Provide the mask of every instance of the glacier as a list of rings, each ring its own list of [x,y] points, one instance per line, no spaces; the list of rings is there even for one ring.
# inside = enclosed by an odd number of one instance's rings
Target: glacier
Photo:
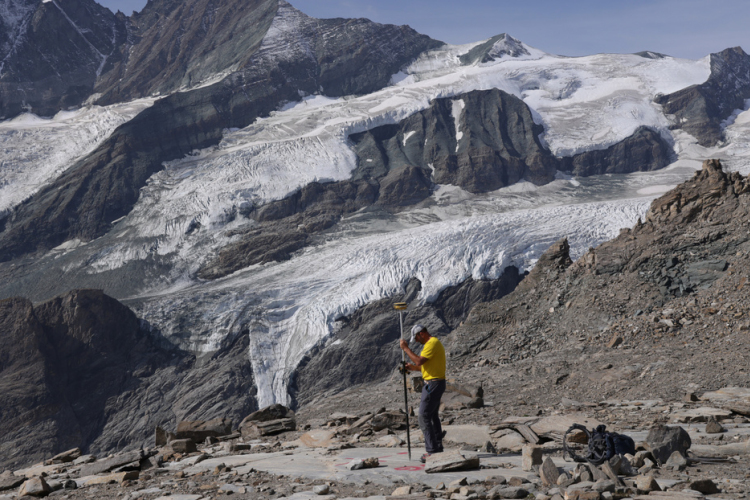
[[[227,130],[220,144],[171,162],[149,180],[133,210],[106,235],[87,244],[71,240],[44,257],[62,272],[88,276],[86,283],[98,283],[106,290],[112,281],[125,280],[134,262],[151,271],[116,294],[163,335],[185,348],[200,352],[214,351],[227,339],[247,334],[259,406],[289,402],[286,381],[307,350],[331,333],[335,321],[369,302],[401,293],[408,280],[416,276],[424,284],[417,301],[433,301],[443,289],[468,279],[496,279],[509,264],[527,271],[552,242],[567,235],[574,258],[636,223],[654,198],[691,176],[707,157],[722,157],[729,169],[749,171],[750,112],[741,110],[727,127],[728,145],[705,149],[683,131],[673,131],[653,97],[706,81],[710,73],[708,57],[698,61],[609,54],[572,58],[548,54],[523,44],[525,54],[515,59],[496,46],[496,60],[465,65],[459,57],[482,43],[430,50],[393,78],[391,86],[368,95],[337,98],[310,96],[297,103],[282,103],[277,111],[240,130]],[[365,210],[351,215],[285,262],[255,265],[208,283],[195,277],[196,270],[219,249],[234,241],[229,230],[252,223],[241,215],[243,209],[283,198],[309,183],[346,180],[357,165],[347,136],[379,125],[395,123],[428,107],[432,100],[496,87],[525,100],[544,129],[543,140],[557,156],[611,146],[644,124],[660,131],[673,142],[679,159],[667,169],[655,172],[574,179],[564,175],[544,187],[524,182],[490,193],[475,196],[454,186],[439,186],[428,200],[396,214]],[[11,208],[105,138],[119,124],[152,102],[146,100],[108,108],[87,108],[46,120],[30,117],[0,123],[0,190],[1,210]],[[454,116],[457,120],[462,106],[454,100]]]

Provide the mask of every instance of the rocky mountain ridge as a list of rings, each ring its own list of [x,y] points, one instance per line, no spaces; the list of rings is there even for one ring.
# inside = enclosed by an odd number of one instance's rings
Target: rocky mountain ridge
[[[5,229],[0,238],[0,261],[6,261],[30,252],[50,249],[71,238],[90,240],[108,232],[112,222],[128,214],[138,199],[140,189],[153,174],[163,169],[165,161],[181,158],[193,151],[218,144],[225,129],[244,127],[260,116],[266,116],[283,102],[300,100],[302,92],[315,93],[322,89],[333,96],[371,92],[387,84],[392,75],[426,49],[441,44],[406,27],[384,26],[362,20],[353,23],[345,19],[319,21],[308,17],[284,2],[275,15],[271,32],[245,67],[216,84],[191,91],[173,94],[159,101],[119,128],[93,152],[79,161],[53,182],[13,211],[4,223]]]

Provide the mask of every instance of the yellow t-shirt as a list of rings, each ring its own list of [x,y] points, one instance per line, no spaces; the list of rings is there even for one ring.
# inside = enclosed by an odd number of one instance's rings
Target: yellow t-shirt
[[[420,356],[429,360],[420,367],[423,378],[426,381],[437,379],[445,379],[446,365],[446,359],[444,347],[440,341],[432,336],[424,346]]]

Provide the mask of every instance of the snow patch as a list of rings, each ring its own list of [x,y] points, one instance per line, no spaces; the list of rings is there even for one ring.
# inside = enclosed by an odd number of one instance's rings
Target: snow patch
[[[460,120],[462,115],[465,108],[465,103],[463,99],[460,99],[452,101],[452,115],[454,122],[454,128],[456,132],[456,153],[458,153],[460,142],[464,134],[460,129]]]

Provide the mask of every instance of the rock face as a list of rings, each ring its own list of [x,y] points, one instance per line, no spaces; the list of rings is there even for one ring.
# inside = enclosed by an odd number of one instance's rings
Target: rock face
[[[620,142],[604,150],[594,150],[581,153],[572,157],[564,158],[562,170],[578,176],[630,173],[637,171],[651,171],[663,168],[673,161],[674,152],[672,148],[658,132],[646,127],[640,127],[632,135]]]
[[[204,0],[151,0],[141,11],[127,18],[128,38],[116,49],[121,56],[97,82],[95,92],[102,94],[97,103],[102,104],[125,101],[157,93],[167,93],[185,87],[189,88],[215,76],[246,65],[258,49],[271,24],[279,5],[278,0],[223,0],[219,2]]]
[[[746,99],[750,98],[750,57],[738,46],[710,55],[711,73],[707,81],[702,84],[691,86],[668,95],[659,96],[655,101],[663,106],[663,113],[674,116],[674,127],[682,129],[694,136],[702,146],[712,147],[724,139],[721,122],[726,119],[737,109],[744,109]]]
[[[723,327],[742,316],[728,308],[745,293],[739,279],[730,273],[732,262],[742,267],[742,258],[750,247],[746,223],[750,209],[750,180],[736,173],[726,174],[717,160],[709,160],[694,177],[653,202],[644,222],[639,222],[631,229],[624,229],[618,237],[590,250],[574,263],[570,262],[565,242],[558,242],[548,251],[514,292],[497,301],[476,305],[462,325],[452,334],[448,349],[455,349],[481,341],[490,349],[507,350],[509,359],[521,359],[557,344],[539,336],[538,332],[573,332],[583,336],[592,331],[602,334],[602,346],[617,335],[626,344],[636,337],[680,332],[701,317],[701,323],[712,324],[724,318]],[[732,284],[723,285],[722,303],[715,306],[686,302],[674,310],[666,306],[671,300],[693,296],[731,278]]]
[[[143,329],[137,317],[124,305],[96,290],[72,291],[35,307],[26,299],[7,299],[0,303],[0,404],[4,409],[0,418],[0,467],[17,465],[51,456],[77,446],[89,451],[106,451],[150,444],[153,427],[163,423],[221,413],[237,420],[254,409],[252,374],[247,357],[247,342],[240,339],[198,362],[194,355],[168,347],[158,335]]]
[[[342,389],[355,384],[381,379],[391,374],[402,358],[397,344],[400,337],[399,318],[393,308],[393,302],[412,302],[421,288],[421,283],[414,278],[407,284],[404,296],[378,301],[367,305],[348,317],[341,320],[335,334],[307,353],[290,379],[290,393],[298,404],[308,403],[314,395],[333,389]],[[413,323],[424,324],[432,334],[440,338],[458,326],[475,304],[501,297],[513,290],[523,277],[514,266],[506,269],[500,279],[493,281],[476,281],[469,279],[460,285],[444,290],[434,303],[421,306],[407,312],[404,316],[404,328],[406,332]],[[347,362],[353,359],[361,359],[366,356],[367,364]]]
[[[111,70],[121,57],[118,47],[127,39],[125,16],[116,15],[93,0],[76,0],[61,2],[41,2],[34,0],[15,0],[3,2],[4,12],[0,30],[0,51],[3,55],[3,61],[0,65],[0,118],[9,118],[27,110],[40,115],[52,115],[61,109],[79,105],[91,95],[97,79],[101,74]]]
[[[351,136],[362,174],[375,178],[410,167],[419,167],[430,179],[430,164],[434,168],[432,179],[437,184],[453,184],[473,193],[492,191],[525,179],[540,185],[552,181],[557,168],[557,161],[541,144],[538,137],[543,131],[542,127],[535,124],[528,106],[518,98],[497,89],[486,91],[474,91],[451,98],[436,99],[429,108],[404,120],[397,126],[384,126]],[[412,190],[411,199],[418,198],[419,190]]]
[[[52,248],[71,238],[89,240],[108,232],[112,222],[130,212],[148,178],[163,168],[163,162],[183,157],[196,149],[206,148],[219,142],[224,129],[245,126],[276,109],[281,102],[299,100],[301,93],[313,94],[322,91],[331,96],[367,93],[386,85],[393,74],[423,51],[441,44],[406,27],[381,25],[364,20],[320,20],[309,18],[283,1],[277,9],[269,30],[258,49],[243,67],[218,83],[190,91],[170,95],[119,128],[91,154],[74,165],[55,181],[16,209],[6,220],[4,232],[0,236],[0,262],[26,253]]]

